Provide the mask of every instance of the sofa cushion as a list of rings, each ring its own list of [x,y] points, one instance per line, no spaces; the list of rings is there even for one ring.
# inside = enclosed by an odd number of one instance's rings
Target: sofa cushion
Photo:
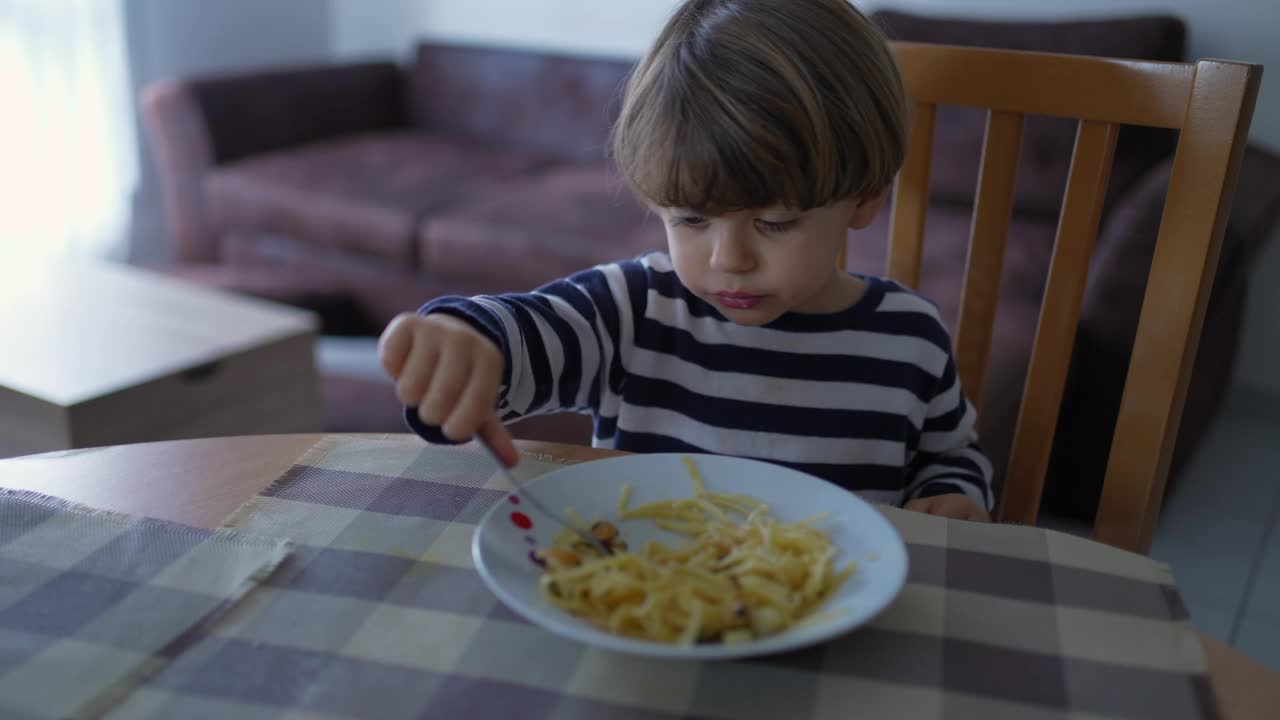
[[[1162,16],[1049,22],[984,21],[922,16],[893,11],[879,11],[872,16],[892,40],[1178,62],[1184,58],[1185,26],[1179,19]],[[1077,125],[1075,120],[1028,115],[1025,124],[1015,203],[1020,210],[1056,216],[1061,206]],[[981,157],[986,110],[946,106],[938,108],[931,175],[931,196],[936,200],[959,204],[972,204]],[[1119,136],[1109,188],[1111,198],[1125,191],[1144,171],[1172,150],[1176,137],[1172,132],[1158,129],[1124,127]]]
[[[401,131],[392,133],[363,135],[266,154],[223,166],[211,172],[204,183],[211,222],[218,236],[281,236],[313,246],[342,248],[386,258],[408,267],[412,263],[413,237],[421,218],[452,203],[468,191],[511,176],[532,171],[545,163],[532,156],[491,150],[417,132]]]
[[[429,219],[419,233],[419,258],[422,269],[437,273],[475,273],[482,270],[500,274],[509,282],[508,291],[526,290],[601,262],[636,256],[646,250],[665,247],[665,236],[660,222],[634,199],[617,174],[603,164],[564,167],[508,183],[494,192],[478,193],[469,201]]]
[[[502,148],[545,155],[569,162],[597,162],[603,159],[609,129],[619,110],[623,86],[633,63],[628,61],[559,56],[521,50],[424,44],[418,48],[416,61],[410,73],[411,99],[408,106],[411,122],[426,130]]]

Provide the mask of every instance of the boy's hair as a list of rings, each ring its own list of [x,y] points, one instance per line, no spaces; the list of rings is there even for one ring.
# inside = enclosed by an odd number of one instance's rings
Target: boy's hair
[[[677,9],[630,78],[612,140],[612,156],[627,183],[644,200],[660,207],[676,207],[713,213],[778,205],[809,210],[855,196],[873,194],[889,186],[905,158],[907,110],[900,76],[882,32],[846,0],[688,0]]]

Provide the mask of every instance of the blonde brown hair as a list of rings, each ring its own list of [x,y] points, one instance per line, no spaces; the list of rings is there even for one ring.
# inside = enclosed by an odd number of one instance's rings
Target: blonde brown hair
[[[882,33],[846,0],[689,0],[678,8],[631,76],[612,140],[612,157],[626,181],[641,198],[657,206],[719,212],[780,204],[799,209],[812,209],[854,196],[870,195],[889,186],[904,160],[906,137],[906,104],[899,74]]]

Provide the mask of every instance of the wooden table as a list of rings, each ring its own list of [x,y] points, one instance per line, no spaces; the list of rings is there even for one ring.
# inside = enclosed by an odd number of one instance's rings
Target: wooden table
[[[324,435],[304,434],[184,440],[66,451],[0,461],[0,487],[36,491],[100,508],[170,520],[200,527],[217,527],[242,504],[278,476]],[[1214,687],[1226,719],[1274,718],[1276,709],[1280,707],[1280,675],[1220,642],[1202,635]],[[585,461],[620,453],[577,446],[519,441],[522,452],[547,455],[571,462]],[[403,437],[406,442],[421,442],[412,436],[372,435],[368,437]]]

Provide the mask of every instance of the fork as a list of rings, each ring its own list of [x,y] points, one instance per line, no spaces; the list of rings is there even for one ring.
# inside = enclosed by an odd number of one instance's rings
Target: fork
[[[558,514],[551,511],[544,505],[520,483],[516,480],[487,439],[477,436],[478,441],[488,452],[498,466],[500,472],[516,492],[544,515],[554,520],[577,535],[585,542],[597,550],[601,557],[611,555],[612,551],[600,539],[568,522]]]

